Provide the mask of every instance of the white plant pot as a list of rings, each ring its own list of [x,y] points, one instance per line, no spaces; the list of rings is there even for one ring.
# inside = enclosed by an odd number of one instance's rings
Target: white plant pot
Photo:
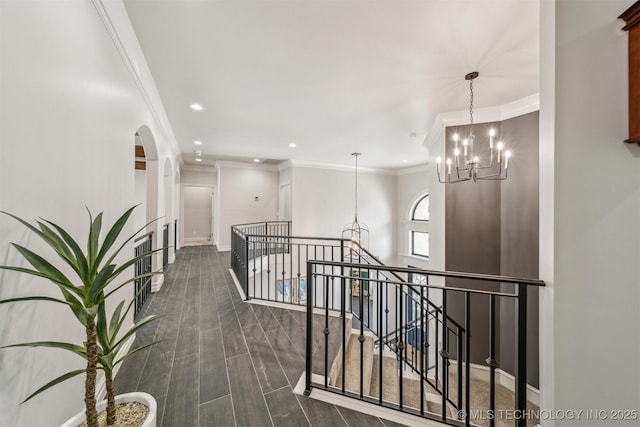
[[[149,413],[146,419],[142,425],[142,427],[156,427],[157,411],[157,403],[153,396],[147,393],[141,392],[133,392],[125,394],[115,396],[116,405],[121,403],[138,402],[143,404],[149,408]],[[64,423],[61,427],[76,427],[85,421],[86,415],[84,408],[83,410]],[[103,400],[97,404],[97,412],[99,413],[105,409],[107,405],[107,400]]]

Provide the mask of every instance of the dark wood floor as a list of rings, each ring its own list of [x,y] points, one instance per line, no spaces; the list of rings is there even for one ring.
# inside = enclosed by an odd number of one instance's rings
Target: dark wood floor
[[[155,396],[158,404],[158,426],[369,426],[398,426],[391,422],[294,394],[292,390],[304,370],[305,313],[250,304],[241,301],[229,272],[229,252],[218,252],[211,246],[183,247],[167,271],[162,289],[152,296],[145,309],[146,314],[166,314],[164,318],[145,328],[138,334],[134,348],[154,340],[164,340],[159,344],[138,353],[125,361],[115,380],[116,392],[143,391]]]

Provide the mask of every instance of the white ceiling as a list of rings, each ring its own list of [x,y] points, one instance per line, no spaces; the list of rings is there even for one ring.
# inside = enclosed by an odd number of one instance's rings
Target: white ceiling
[[[438,113],[468,109],[469,87],[463,76],[472,70],[481,72],[474,84],[475,105],[479,108],[504,104],[539,92],[539,0],[227,0],[125,0],[125,5],[155,81],[186,163],[195,163],[193,151],[201,148],[207,165],[218,159],[251,161],[255,158],[277,160],[291,159],[352,165],[352,151],[363,152],[359,162],[362,166],[396,168],[425,163],[428,155],[421,143]],[[205,106],[200,113],[188,108],[195,101]],[[203,140],[203,145],[197,148],[192,141]]]

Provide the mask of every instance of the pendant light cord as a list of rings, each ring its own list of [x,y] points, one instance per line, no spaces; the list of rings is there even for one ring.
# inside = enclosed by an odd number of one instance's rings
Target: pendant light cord
[[[358,168],[358,157],[361,153],[354,153],[351,155],[355,156],[355,221],[353,222],[357,223],[358,221]]]

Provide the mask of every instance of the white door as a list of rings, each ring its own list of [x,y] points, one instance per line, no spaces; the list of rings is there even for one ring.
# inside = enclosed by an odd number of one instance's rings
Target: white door
[[[184,228],[184,243],[189,244],[203,244],[211,242],[211,237],[213,213],[213,195],[211,187],[189,186],[184,186],[183,190]]]

